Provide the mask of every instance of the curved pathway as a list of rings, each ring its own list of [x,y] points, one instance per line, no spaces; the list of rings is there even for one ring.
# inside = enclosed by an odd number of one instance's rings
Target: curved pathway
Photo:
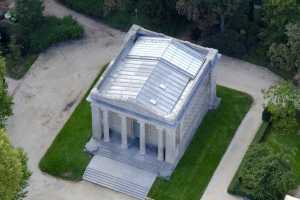
[[[239,90],[247,93],[251,95],[253,99],[253,105],[242,122],[222,159],[201,199],[202,200],[235,200],[242,199],[228,194],[227,189],[234,175],[237,170],[242,159],[254,137],[261,123],[261,114],[263,110],[263,99],[262,90],[268,88],[281,79],[268,70],[264,68],[236,59],[223,56],[217,68],[217,80],[218,84]]]
[[[111,60],[120,48],[124,34],[66,8],[51,0],[45,0],[46,14],[60,16],[71,15],[85,27],[86,34],[83,40],[64,43],[53,47],[41,54],[28,73],[19,83],[18,87],[13,86],[14,102],[14,115],[8,120],[8,131],[14,144],[25,149],[29,157],[29,166],[33,173],[30,182],[29,193],[27,199],[34,200],[100,200],[124,200],[132,198],[86,182],[71,182],[60,180],[42,173],[38,168],[38,162],[49,146],[93,81],[102,66]],[[226,188],[239,164],[260,123],[260,115],[262,108],[262,100],[261,89],[268,87],[279,78],[264,69],[239,60],[223,57],[218,68],[218,82],[223,85],[243,91],[252,95],[255,103],[241,125],[229,148],[212,179],[202,199],[207,200],[217,200],[232,199],[232,197],[226,194]]]

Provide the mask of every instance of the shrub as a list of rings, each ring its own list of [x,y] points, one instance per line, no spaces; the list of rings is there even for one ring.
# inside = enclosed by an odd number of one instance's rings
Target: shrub
[[[296,180],[295,175],[292,170],[287,161],[283,159],[280,154],[274,154],[270,148],[264,144],[257,144],[250,147],[247,153],[239,170],[236,178],[232,184],[229,190],[233,194],[246,197],[255,200],[282,200],[286,193],[292,189],[294,189],[296,185]]]
[[[5,66],[6,64],[4,58],[0,56],[0,129],[4,127],[6,119],[11,115],[12,115],[12,107],[11,109],[12,103],[12,99],[8,94],[7,86],[4,75],[5,75]]]
[[[272,116],[270,111],[266,108],[265,108],[262,113],[262,120],[266,122],[270,122],[271,118],[271,116]]]
[[[39,29],[34,32],[31,33],[29,37],[29,51],[32,53],[38,53],[46,49],[52,45],[61,42],[68,40],[77,39],[81,38],[83,35],[83,29],[72,17],[68,16],[61,19],[54,17],[45,17],[44,22],[40,27]]]
[[[104,0],[65,0],[58,0],[61,2],[71,8],[78,11],[94,17],[102,18],[103,16]]]
[[[15,149],[10,143],[6,134],[3,129],[0,129],[0,169],[0,194],[1,200],[18,200],[23,199],[26,195],[26,191],[23,191],[27,185],[27,181],[31,174],[27,167],[27,158],[25,153],[20,149]]]
[[[290,71],[293,72],[299,70],[300,72],[300,58],[299,54],[300,48],[300,34],[299,36],[300,29],[300,25],[298,24],[288,24],[286,27],[286,33],[285,33],[288,40],[286,43],[273,43],[270,48],[268,54],[270,58],[272,66],[286,71]]]
[[[221,32],[214,35],[204,40],[203,45],[218,49],[223,53],[229,56],[240,57],[241,57],[246,54],[247,51],[245,46],[243,43],[243,39],[241,35],[235,31],[231,30],[226,30],[225,32],[221,33]]]
[[[21,25],[23,34],[28,34],[29,32],[34,30],[39,27],[43,20],[43,2],[40,0],[16,0],[16,15],[18,23]]]
[[[272,125],[277,133],[295,133],[298,126],[296,118],[296,112],[297,108],[300,104],[300,90],[293,85],[292,83],[288,82],[282,82],[271,87],[266,91],[264,93],[264,97],[267,103],[267,110],[271,113],[272,117]]]

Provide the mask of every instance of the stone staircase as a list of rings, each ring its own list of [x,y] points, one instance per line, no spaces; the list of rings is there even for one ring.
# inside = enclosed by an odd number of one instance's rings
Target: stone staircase
[[[110,159],[98,156],[94,156],[94,157],[84,173],[83,178],[85,180],[108,188],[125,194],[132,197],[143,200],[146,199],[148,193],[157,175],[146,172],[141,170]]]

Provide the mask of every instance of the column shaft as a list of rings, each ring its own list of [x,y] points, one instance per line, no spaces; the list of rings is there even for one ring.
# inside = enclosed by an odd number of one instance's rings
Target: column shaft
[[[100,110],[95,104],[91,104],[92,110],[91,108],[92,112],[92,137],[96,140],[101,140],[102,134],[101,119],[101,115]]]
[[[162,128],[158,128],[158,160],[163,161],[164,159],[164,154],[163,150],[164,152],[164,147],[163,142],[164,144],[163,140],[164,136],[163,138],[163,130]]]
[[[139,140],[140,144],[140,154],[144,155],[146,152],[145,136],[145,123],[144,121],[140,121],[140,136]]]
[[[172,129],[166,129],[166,162],[168,162],[172,164],[175,162],[176,154],[177,153],[176,148],[176,135],[174,130]]]
[[[122,137],[121,146],[122,148],[127,149],[128,147],[127,140],[128,136],[127,125],[127,117],[125,116],[121,116],[121,139]]]
[[[109,130],[109,125],[108,112],[107,110],[103,110],[103,119],[104,135],[104,140],[105,142],[109,142],[110,141]]]

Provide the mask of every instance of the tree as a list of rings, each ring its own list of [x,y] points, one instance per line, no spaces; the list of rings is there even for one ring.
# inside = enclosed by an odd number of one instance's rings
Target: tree
[[[285,43],[273,43],[270,48],[268,53],[271,61],[271,65],[274,67],[287,71],[300,71],[300,53],[299,55],[300,49],[300,25],[298,24],[288,24],[286,27],[286,32],[285,32],[288,41]]]
[[[43,6],[43,2],[40,0],[16,0],[16,14],[17,20],[21,27],[23,35],[24,34],[29,34],[31,30],[32,31],[36,29],[42,23],[43,19],[43,11],[44,7]]]
[[[272,125],[277,132],[282,133],[295,133],[298,127],[297,116],[296,117],[297,111],[300,107],[300,89],[295,86],[290,82],[282,82],[271,87],[266,91],[264,91],[264,97],[267,103],[266,106],[267,109],[271,114]]]
[[[263,20],[265,28],[264,28],[262,33],[264,40],[265,45],[269,47],[272,43],[280,43],[285,41],[286,39],[284,28],[287,24],[292,23],[294,23],[298,21],[300,16],[300,12],[298,0],[264,0],[263,3]]]
[[[9,141],[4,129],[0,129],[0,200],[18,200],[23,199],[26,195],[25,189],[27,185],[27,181],[31,174],[27,167],[27,158],[24,152],[20,149],[13,148]]]
[[[11,108],[12,102],[12,98],[8,95],[7,86],[4,75],[5,75],[5,62],[4,58],[0,56],[0,109],[0,128],[3,128],[5,124],[6,119],[12,114],[12,110]]]
[[[288,161],[284,159],[281,153],[276,154],[265,144],[257,144],[250,147],[247,153],[239,171],[237,179],[236,178],[234,184],[233,192],[239,195],[248,197],[249,199],[256,200],[279,200],[283,199],[287,192],[296,187],[296,180],[295,175],[292,170],[290,166]]]
[[[106,15],[111,12],[121,8],[122,0],[104,0],[104,6],[103,11],[104,9],[104,15]]]
[[[205,27],[205,28],[213,26],[218,23],[220,32],[224,32],[225,26],[226,18],[233,15],[238,9],[241,4],[242,0],[195,0],[197,1],[191,0],[177,0],[177,4],[176,7],[179,13],[185,16],[189,19],[199,24],[199,27]]]

